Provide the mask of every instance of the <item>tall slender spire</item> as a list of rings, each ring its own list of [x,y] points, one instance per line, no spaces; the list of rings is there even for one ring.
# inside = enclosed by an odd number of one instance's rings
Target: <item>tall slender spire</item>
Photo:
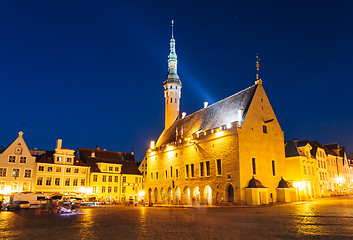
[[[174,39],[173,32],[173,30],[174,20],[171,20],[172,32],[172,39]]]
[[[170,41],[170,51],[168,57],[168,73],[165,80],[163,84],[164,89],[165,105],[165,129],[168,129],[173,123],[177,119],[179,119],[179,111],[181,95],[181,90],[182,86],[181,82],[177,73],[177,57],[175,45],[174,32],[174,19],[171,22],[171,27],[172,35]]]
[[[174,32],[174,20],[172,20],[172,30],[172,36],[170,40],[170,51],[168,57],[168,74],[166,78],[166,81],[169,81],[180,82],[179,77],[177,74],[177,57],[175,45]]]
[[[261,84],[262,82],[261,78],[259,77],[260,65],[260,59],[257,53],[256,55],[256,68],[257,70],[256,75],[256,79],[255,84]]]

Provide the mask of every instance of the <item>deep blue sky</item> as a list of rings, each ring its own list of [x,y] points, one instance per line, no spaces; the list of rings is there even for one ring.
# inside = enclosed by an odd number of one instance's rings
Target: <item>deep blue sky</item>
[[[175,34],[178,59],[178,73],[183,84],[181,110],[190,113],[202,108],[204,101],[215,102],[254,84],[256,71],[255,56],[258,51],[261,59],[261,76],[266,91],[287,139],[295,138],[317,140],[324,144],[338,142],[348,148],[348,152],[353,152],[353,102],[352,98],[353,80],[353,19],[353,1],[132,1],[2,1],[0,5],[0,86],[1,117],[0,144],[6,147],[16,138],[22,121],[25,140],[30,148],[54,149],[56,138],[62,138],[64,147],[70,148],[99,146],[108,150],[127,151],[134,145],[137,160],[141,160],[150,140],[156,140],[164,128],[164,105],[162,84],[167,73],[167,58],[169,47],[171,18],[175,20]]]

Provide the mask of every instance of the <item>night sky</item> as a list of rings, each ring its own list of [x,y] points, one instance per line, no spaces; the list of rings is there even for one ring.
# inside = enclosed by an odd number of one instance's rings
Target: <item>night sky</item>
[[[353,153],[353,90],[352,66],[353,46],[353,1],[139,1],[47,1],[2,1],[0,5],[0,86],[1,117],[0,146],[7,147],[17,136],[18,131],[22,128],[28,147],[49,150],[54,149],[56,139],[63,138],[63,147],[74,149],[78,147],[93,148],[98,144],[102,149],[129,152],[134,145],[136,160],[141,161],[150,141],[157,139],[164,127],[164,101],[162,84],[167,73],[167,59],[171,34],[170,20],[175,19],[174,33],[178,58],[178,74],[182,82],[181,112],[192,113],[203,107],[203,102],[207,100],[211,104],[254,84],[256,71],[255,58],[257,52],[261,59],[260,75],[265,89],[287,139],[316,140],[324,144],[338,142]]]

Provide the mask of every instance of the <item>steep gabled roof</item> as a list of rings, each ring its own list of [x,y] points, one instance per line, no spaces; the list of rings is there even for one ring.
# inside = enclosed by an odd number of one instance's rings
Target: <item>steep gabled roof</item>
[[[55,151],[47,151],[46,153],[38,156],[36,156],[36,162],[43,163],[49,163],[54,164],[54,156]],[[74,156],[74,160],[73,165],[76,166],[87,166],[84,162],[79,159],[78,157]]]
[[[91,167],[91,172],[101,172],[98,167],[96,163],[107,163],[120,164],[122,165],[121,170],[121,174],[142,175],[140,171],[139,171],[134,159],[134,155],[130,153],[118,152],[108,151],[93,149],[78,148],[78,152],[79,156],[83,158],[87,165]],[[93,151],[95,154],[94,158],[91,156]]]
[[[302,155],[298,148],[297,143],[296,145],[296,140],[290,140],[286,142],[285,147],[285,157],[289,157],[300,156]]]
[[[135,159],[133,154],[131,153],[122,152],[110,151],[94,149],[78,148],[78,151],[80,159],[82,159],[82,161],[86,162],[88,158],[92,155],[92,151],[93,152],[95,153],[95,157],[101,159],[108,159],[106,160],[112,159],[126,161],[130,161],[135,162]]]
[[[159,138],[157,142],[156,147],[172,142],[176,141],[176,131],[183,131],[183,136],[189,136],[196,132],[216,128],[227,124],[233,122],[237,120],[237,110],[242,108],[243,112],[243,119],[246,114],[255,92],[257,88],[257,84],[250,87],[215,103],[194,113],[187,116],[182,119],[177,120],[172,124],[170,128],[164,130]]]

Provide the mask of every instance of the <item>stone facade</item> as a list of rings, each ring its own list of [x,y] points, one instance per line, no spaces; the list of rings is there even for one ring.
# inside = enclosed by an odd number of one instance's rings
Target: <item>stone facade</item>
[[[155,149],[149,149],[146,154],[147,162],[146,195],[149,200],[156,203],[185,204],[201,203],[206,204],[218,204],[223,200],[237,204],[253,205],[277,201],[277,187],[282,177],[285,177],[285,161],[283,133],[264,90],[260,80],[255,85],[238,93],[174,122],[170,128],[164,130],[157,143]],[[249,189],[249,182],[253,177],[262,183],[262,187]],[[247,197],[247,192],[253,196]]]

